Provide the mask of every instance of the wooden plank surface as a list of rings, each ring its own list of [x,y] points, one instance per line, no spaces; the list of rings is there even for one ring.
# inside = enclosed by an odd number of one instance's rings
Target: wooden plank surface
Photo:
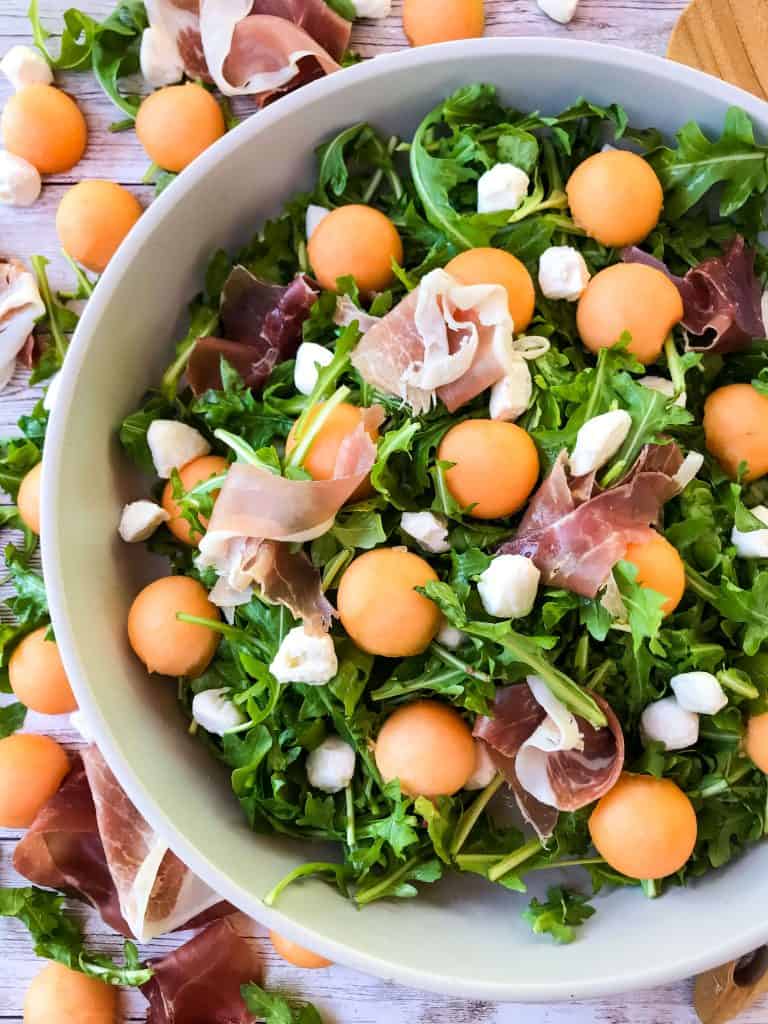
[[[300,972],[275,959],[264,941],[268,985],[315,1000],[327,1024],[588,1024],[694,1024],[690,982],[610,999],[545,1006],[503,1005],[436,997],[405,989],[338,967],[320,972]],[[60,196],[70,182],[86,177],[106,177],[126,184],[147,204],[151,191],[140,183],[148,163],[132,133],[108,134],[107,127],[117,114],[88,75],[67,75],[59,83],[76,96],[88,120],[91,141],[85,158],[72,174],[47,182],[42,199],[29,210],[0,209],[0,254],[26,257],[37,252],[52,258],[51,278],[58,287],[69,281],[69,274],[59,255],[52,219]],[[660,54],[685,0],[581,0],[577,18],[565,28],[542,16],[533,0],[487,0],[489,35],[556,35],[616,43]],[[21,1022],[24,990],[41,965],[31,954],[25,931],[14,922],[0,921],[0,1021]],[[366,57],[405,46],[397,2],[392,16],[384,21],[363,23],[355,28],[354,45]],[[37,394],[26,385],[26,374],[18,371],[11,385],[0,396],[0,433],[12,432],[18,415],[32,406]],[[25,0],[0,0],[0,55],[13,43],[30,41]],[[78,743],[66,720],[29,715],[27,729],[47,732],[71,748]],[[0,885],[19,884],[11,863],[16,834],[0,830]],[[118,942],[93,914],[85,914],[87,928],[95,949],[117,950]],[[123,1020],[144,1020],[144,1000],[133,992],[123,999]],[[40,0],[46,23],[55,30],[67,0]],[[89,14],[103,15],[112,8],[111,0],[79,0]],[[752,1008],[742,1019],[742,1024],[766,1024],[768,1006]],[[180,940],[176,937],[155,941],[143,952],[157,956]],[[0,84],[0,102],[4,101],[8,91],[4,82]],[[247,100],[239,103],[239,113],[248,113]]]

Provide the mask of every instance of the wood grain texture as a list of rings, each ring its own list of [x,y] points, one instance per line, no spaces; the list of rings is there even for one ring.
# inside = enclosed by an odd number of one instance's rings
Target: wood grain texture
[[[437,997],[394,986],[339,967],[320,972],[300,972],[277,960],[264,940],[268,985],[315,1000],[327,1024],[612,1024],[695,1024],[690,982],[610,999],[543,1006],[502,1005]],[[70,274],[58,253],[52,215],[67,184],[85,177],[105,177],[125,183],[145,204],[152,191],[140,183],[148,163],[132,133],[108,134],[108,126],[118,115],[87,75],[67,75],[60,83],[79,100],[89,122],[90,140],[86,157],[71,175],[47,181],[42,200],[29,210],[0,209],[0,253],[25,257],[39,252],[52,258],[51,278],[58,288],[70,283]],[[673,24],[685,5],[684,0],[582,0],[577,18],[565,28],[543,17],[532,0],[487,0],[488,35],[549,35],[616,43],[659,54],[664,53]],[[39,969],[23,929],[12,922],[0,921],[0,1023],[21,1024],[23,995],[29,981]],[[394,14],[383,22],[362,23],[355,28],[355,47],[366,56],[398,49],[405,44],[396,0]],[[12,432],[19,414],[30,409],[40,392],[27,387],[27,374],[20,370],[0,397],[0,434]],[[29,29],[25,14],[27,0],[0,0],[0,54],[15,42],[29,42]],[[78,739],[66,719],[47,719],[30,714],[27,729],[47,732],[69,747],[77,747]],[[11,867],[16,834],[0,830],[0,885],[20,884]],[[94,914],[83,913],[94,948],[116,952],[119,943]],[[126,994],[123,1003],[124,1021],[143,1021],[145,1003],[139,994]],[[70,0],[40,0],[48,26],[55,29]],[[154,957],[173,947],[183,935],[152,942],[143,952]],[[93,15],[103,15],[112,8],[111,0],[80,0],[81,6]],[[767,1011],[756,1006],[741,1019],[744,1024],[765,1024]],[[6,83],[0,83],[0,103],[7,95]],[[247,100],[237,104],[242,115],[249,109]]]

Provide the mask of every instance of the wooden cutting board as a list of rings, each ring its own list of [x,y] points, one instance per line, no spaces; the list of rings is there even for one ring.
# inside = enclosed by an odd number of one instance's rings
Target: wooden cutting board
[[[669,58],[712,74],[755,94],[764,99],[768,99],[768,0],[693,0],[677,22],[670,39],[667,54]]]

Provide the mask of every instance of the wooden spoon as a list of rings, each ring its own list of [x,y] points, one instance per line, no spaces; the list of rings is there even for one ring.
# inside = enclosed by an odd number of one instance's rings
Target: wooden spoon
[[[768,991],[768,946],[764,946],[742,958],[700,975],[696,979],[694,991],[694,1006],[702,1024],[724,1024],[732,1020],[751,1005],[762,995]]]
[[[755,94],[764,99],[768,98],[768,4],[763,0],[694,0],[680,17],[672,33],[668,47],[667,57],[712,74]]]

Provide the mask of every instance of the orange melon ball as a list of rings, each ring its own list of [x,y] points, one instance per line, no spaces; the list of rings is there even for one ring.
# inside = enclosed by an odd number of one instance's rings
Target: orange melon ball
[[[177,471],[185,491],[189,491],[199,484],[213,477],[226,473],[229,464],[225,458],[215,455],[208,455],[193,460]],[[200,537],[196,531],[193,535],[192,527],[188,520],[181,516],[179,506],[174,499],[172,481],[166,483],[162,494],[161,503],[170,518],[166,524],[177,539],[194,547],[199,543]],[[206,528],[208,520],[201,516],[201,524]],[[218,490],[213,492],[214,501],[218,494]]]
[[[526,431],[513,423],[479,419],[464,421],[451,428],[444,437],[438,449],[438,460],[456,464],[445,472],[446,484],[450,493],[462,507],[473,506],[469,513],[473,518],[492,519],[508,516],[522,508],[536,485],[540,469],[538,454],[534,442]]]
[[[80,182],[65,193],[59,205],[56,216],[56,228],[62,248],[74,259],[90,270],[99,273],[103,272],[115,251],[141,215],[142,209],[138,201],[127,189],[113,182],[101,180],[88,180]]]
[[[82,157],[87,143],[87,129],[85,120],[77,104],[66,94],[54,86],[42,84],[30,84],[9,98],[3,110],[0,125],[4,146],[10,152],[27,160],[42,174],[61,173],[74,167]]]
[[[746,464],[745,482],[750,482],[768,474],[768,397],[760,393],[750,384],[743,383],[725,386],[713,391],[705,401],[703,424],[707,449],[718,461],[725,472],[733,479],[738,478],[740,464]]]
[[[628,348],[642,364],[647,365],[657,361],[670,330],[683,318],[683,303],[677,288],[660,270],[640,264],[619,263],[605,268],[593,277],[579,300],[577,310],[577,326],[582,342],[592,352],[614,345],[626,330],[632,338]]]
[[[136,119],[137,135],[149,158],[160,167],[171,172],[180,172],[207,148],[224,135],[226,128],[222,111],[212,94],[200,85],[188,83],[181,85],[172,85],[159,89],[148,96],[141,104]]]
[[[332,411],[313,440],[302,464],[314,480],[331,480],[334,476],[334,471],[340,447],[345,439],[358,428],[363,419],[364,411],[359,407],[346,403],[339,403]],[[366,478],[351,496],[349,502],[360,500],[371,493],[370,479]],[[289,455],[296,446],[296,424],[293,425],[286,441],[286,451]],[[325,404],[319,402],[311,411],[306,423],[308,427]],[[367,427],[366,431],[374,443],[378,440],[379,434],[377,427]]]
[[[607,150],[593,155],[581,163],[571,175],[566,186],[566,190],[573,219],[589,235],[605,246],[621,247],[641,243],[657,225],[663,205],[663,190],[660,182],[648,161],[633,153],[620,150]]]
[[[40,510],[42,475],[42,462],[39,462],[26,474],[22,480],[17,497],[17,506],[20,517],[25,525],[35,534],[40,535]]]
[[[68,758],[62,747],[48,736],[16,733],[0,740],[0,828],[28,828],[44,804],[56,793],[69,770]]]
[[[662,609],[664,615],[669,615],[676,609],[683,597],[686,586],[685,566],[676,548],[661,535],[649,529],[647,541],[639,543],[629,543],[624,558],[638,568],[637,582],[645,588],[653,590],[667,597]]]
[[[763,772],[768,773],[768,712],[751,716],[749,720],[744,743],[747,754],[759,769]]]
[[[441,618],[438,606],[414,589],[438,578],[431,566],[422,558],[401,548],[379,548],[357,557],[344,572],[338,589],[337,604],[342,625],[359,648],[372,654],[395,658],[419,654],[427,648],[440,627]]]
[[[128,618],[128,634],[131,647],[149,671],[164,675],[196,677],[204,671],[214,656],[219,640],[219,634],[205,626],[181,621],[176,617],[179,612],[198,617],[217,620],[221,617],[218,608],[210,602],[203,586],[197,581],[185,576],[169,576],[155,581],[144,588],[134,599]]]
[[[383,725],[375,744],[375,760],[384,782],[399,779],[402,791],[408,795],[429,797],[450,796],[462,789],[474,771],[476,754],[471,730],[456,710],[437,701],[424,700],[402,706],[392,713]]]
[[[515,333],[522,333],[528,326],[533,316],[535,301],[535,290],[533,281],[525,265],[513,255],[503,250],[492,248],[478,248],[469,250],[457,256],[446,265],[445,270],[465,285],[488,284],[502,285],[507,291],[509,307],[514,324]]]
[[[24,1024],[51,1024],[55,1021],[82,1024],[115,1024],[117,1018],[118,1000],[118,989],[53,961],[34,978],[27,992],[24,1004]]]
[[[271,930],[269,934],[270,940],[276,953],[289,963],[297,967],[305,969],[320,969],[333,966],[332,962],[327,959]]]
[[[14,693],[20,701],[32,710],[41,713],[54,715],[74,712],[78,706],[70,686],[56,642],[45,638],[49,627],[43,626],[26,636],[13,651],[8,664],[10,685]]]
[[[338,277],[352,276],[363,293],[385,290],[395,280],[391,262],[403,263],[403,244],[396,227],[383,213],[367,205],[351,204],[336,209],[323,219],[310,238],[308,245],[309,260],[316,278],[324,289],[336,291]]]
[[[624,773],[614,787],[600,799],[589,820],[591,838],[598,852],[614,870],[635,879],[662,879],[681,869],[692,854],[697,836],[697,822],[694,808],[685,793],[671,780]]]
[[[483,0],[404,0],[403,9],[403,27],[409,42],[414,47],[449,41],[480,37],[483,35],[485,23]]]

